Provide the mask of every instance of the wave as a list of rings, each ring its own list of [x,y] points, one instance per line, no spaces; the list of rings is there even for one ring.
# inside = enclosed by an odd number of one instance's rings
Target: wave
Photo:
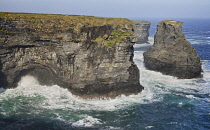
[[[149,41],[147,41],[151,44],[154,44],[154,37],[150,36],[148,38]]]
[[[197,40],[189,38],[190,39],[188,39],[191,44],[210,44],[210,41],[208,40],[203,39]]]
[[[40,107],[50,109],[58,109],[87,110],[112,111],[118,109],[122,109],[136,103],[144,104],[145,103],[150,103],[155,101],[155,99],[153,99],[154,93],[150,91],[152,90],[146,88],[142,93],[135,95],[131,95],[127,97],[127,96],[123,95],[114,99],[107,99],[103,100],[95,99],[89,99],[85,100],[75,96],[75,95],[71,94],[67,89],[59,87],[58,85],[49,86],[45,86],[39,85],[37,79],[32,76],[29,75],[22,77],[20,82],[19,83],[17,88],[13,89],[9,89],[2,95],[0,95],[0,100],[3,100],[9,98],[21,96],[28,97],[34,97],[38,95],[42,96],[44,100],[40,105]]]
[[[84,118],[76,122],[72,123],[72,126],[78,127],[82,126],[87,127],[92,127],[96,125],[102,124],[102,121],[101,120],[97,118],[93,118],[92,116],[86,115]]]
[[[105,112],[112,111],[116,111],[126,109],[128,109],[133,106],[139,104],[149,104],[155,102],[163,100],[157,96],[153,90],[147,87],[142,92],[137,95],[133,95],[127,96],[123,95],[114,99],[107,99],[103,100],[95,99],[84,100],[70,93],[67,89],[59,87],[58,85],[48,86],[44,86],[40,85],[35,77],[29,75],[22,77],[19,83],[17,88],[13,89],[8,89],[0,95],[0,108],[1,110],[0,114],[7,116],[13,113],[20,114],[20,115],[30,113],[31,116],[38,115],[42,115],[42,117],[51,118],[55,118],[59,120],[67,122],[71,122],[72,126],[77,127],[91,127],[104,124],[99,118],[98,118],[90,113],[90,111]],[[12,106],[8,104],[13,104]]]

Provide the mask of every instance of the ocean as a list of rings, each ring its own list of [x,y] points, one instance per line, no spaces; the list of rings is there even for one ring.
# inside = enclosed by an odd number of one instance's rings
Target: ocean
[[[147,129],[152,130],[210,130],[210,19],[173,19],[184,22],[183,27],[183,31],[188,39],[196,49],[202,61],[203,77],[195,79],[180,79],[170,76],[164,75],[158,72],[148,70],[144,67],[143,60],[143,52],[154,43],[153,37],[155,33],[157,22],[165,19],[145,19],[152,22],[149,39],[151,44],[141,44],[135,45],[134,60],[140,70],[140,82],[145,88],[142,92],[137,95],[131,95],[127,97],[123,95],[114,99],[110,99],[100,100],[96,99],[86,100],[81,99],[73,95],[67,90],[56,85],[50,86],[41,86],[35,78],[29,75],[23,77],[19,83],[17,88],[13,89],[6,89],[0,88],[0,130],[85,130],[143,130]]]

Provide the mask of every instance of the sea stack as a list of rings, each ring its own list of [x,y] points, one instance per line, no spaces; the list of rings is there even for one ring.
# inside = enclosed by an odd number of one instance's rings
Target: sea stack
[[[148,36],[149,38],[149,31],[151,23],[148,21],[133,21],[134,23],[134,31],[136,38],[136,44],[150,43],[147,41],[149,41]]]
[[[189,41],[187,41],[183,32],[182,31],[182,22],[170,20],[166,20],[158,23],[157,27],[157,31],[154,38],[154,45],[147,50],[144,54],[144,59],[145,67],[151,70],[153,70],[161,72],[164,74],[174,76],[182,79],[186,79],[198,77],[201,75],[201,61],[195,50],[191,45]]]
[[[66,88],[74,94],[83,98],[114,97],[123,94],[127,95],[132,94],[136,94],[142,91],[143,87],[139,84],[139,70],[133,61],[133,46],[135,42],[133,32],[133,22],[127,19],[84,16],[59,15],[43,14],[11,13],[5,13],[1,12],[0,17],[0,87],[9,88],[17,87],[17,84],[23,75],[31,75],[37,78],[41,85],[52,85],[56,84],[62,87]]]

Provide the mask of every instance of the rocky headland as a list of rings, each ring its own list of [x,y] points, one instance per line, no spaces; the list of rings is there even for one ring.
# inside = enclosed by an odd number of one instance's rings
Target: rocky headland
[[[37,78],[40,84],[45,85],[51,85],[55,84],[69,89],[74,94],[84,98],[90,98],[106,96],[111,97],[115,97],[122,94],[135,94],[141,92],[143,88],[139,82],[139,71],[133,60],[133,46],[135,41],[135,37],[133,33],[133,22],[127,19],[109,18],[86,16],[55,15],[47,14],[8,13],[7,13],[0,12],[0,87],[9,88],[16,87],[22,76],[29,74]]]
[[[195,50],[191,45],[189,41],[187,41],[183,32],[182,31],[182,22],[169,20],[165,20],[158,23],[157,27],[157,31],[154,38],[154,45],[147,50],[144,54],[144,60],[146,68],[157,71],[164,73],[162,74],[171,75],[179,78],[186,79],[198,77],[201,75],[201,63],[200,59]]]
[[[148,41],[149,33],[149,31],[151,23],[148,21],[133,21],[135,26],[134,27],[134,31],[136,38],[136,44],[139,44],[148,43],[149,39]]]

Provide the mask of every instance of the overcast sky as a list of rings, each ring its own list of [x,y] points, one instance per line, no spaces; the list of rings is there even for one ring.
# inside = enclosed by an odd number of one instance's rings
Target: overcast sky
[[[59,14],[82,15],[101,16],[108,17],[112,17],[135,18],[191,18],[210,18],[210,0],[0,0],[0,12],[15,12],[38,13],[46,13]]]

